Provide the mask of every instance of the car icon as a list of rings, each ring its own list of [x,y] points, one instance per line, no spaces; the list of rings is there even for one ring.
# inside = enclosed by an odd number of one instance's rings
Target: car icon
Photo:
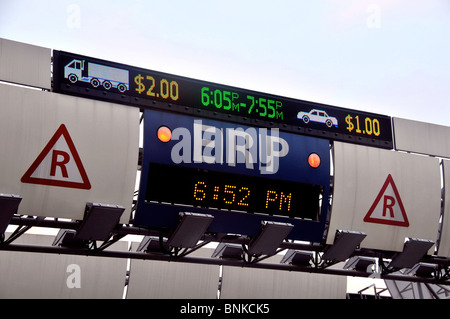
[[[334,117],[330,117],[326,112],[322,110],[313,109],[309,112],[299,112],[297,116],[298,119],[302,119],[305,124],[309,123],[310,121],[315,122],[324,123],[328,127],[332,127],[333,125],[336,127],[338,126],[338,122],[336,118]]]

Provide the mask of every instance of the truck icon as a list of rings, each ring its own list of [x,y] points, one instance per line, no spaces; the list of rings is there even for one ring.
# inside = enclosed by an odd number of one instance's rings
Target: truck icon
[[[87,69],[86,66],[85,60],[74,59],[64,67],[64,78],[67,78],[71,83],[75,83],[78,81],[89,83],[95,88],[96,88],[102,85],[104,89],[109,90],[113,87],[117,88],[118,91],[122,93],[129,89],[129,71],[117,68],[111,67],[89,62],[87,62]]]
[[[298,119],[302,119],[304,123],[308,123],[311,121],[315,122],[324,123],[327,127],[331,128],[333,125],[337,127],[338,125],[338,120],[334,117],[329,116],[326,112],[322,110],[313,109],[309,112],[299,112],[297,116]]]

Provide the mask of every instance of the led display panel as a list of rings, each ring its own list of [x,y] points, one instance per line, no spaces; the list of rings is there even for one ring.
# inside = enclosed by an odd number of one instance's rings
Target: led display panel
[[[320,214],[319,198],[323,195],[323,187],[319,186],[273,179],[219,172],[215,171],[152,163],[150,166],[148,180],[157,182],[149,183],[146,194],[146,201],[153,201],[189,205],[208,208],[209,207],[256,213],[285,216],[291,218],[304,218],[318,221]]]
[[[137,106],[142,109],[155,108],[234,122],[267,127],[276,127],[285,131],[383,148],[393,148],[391,118],[387,116],[269,94],[155,71],[60,51],[54,51],[54,90],[58,92]]]

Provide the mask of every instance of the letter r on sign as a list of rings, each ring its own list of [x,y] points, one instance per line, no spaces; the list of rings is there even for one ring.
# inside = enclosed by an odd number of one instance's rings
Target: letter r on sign
[[[386,216],[386,211],[389,210],[390,216],[390,217],[394,218],[394,213],[393,206],[394,206],[396,202],[394,197],[388,195],[384,195],[383,202],[383,216]]]

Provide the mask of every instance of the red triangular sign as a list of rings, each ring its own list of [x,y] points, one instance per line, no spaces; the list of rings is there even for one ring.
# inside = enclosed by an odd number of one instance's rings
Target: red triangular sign
[[[90,189],[91,185],[78,153],[65,125],[61,125],[45,147],[30,167],[25,173],[21,179],[22,183],[28,183],[64,187],[82,189]]]
[[[375,223],[398,226],[409,227],[409,222],[399,193],[391,175],[389,174],[378,195],[364,218],[364,222]]]

